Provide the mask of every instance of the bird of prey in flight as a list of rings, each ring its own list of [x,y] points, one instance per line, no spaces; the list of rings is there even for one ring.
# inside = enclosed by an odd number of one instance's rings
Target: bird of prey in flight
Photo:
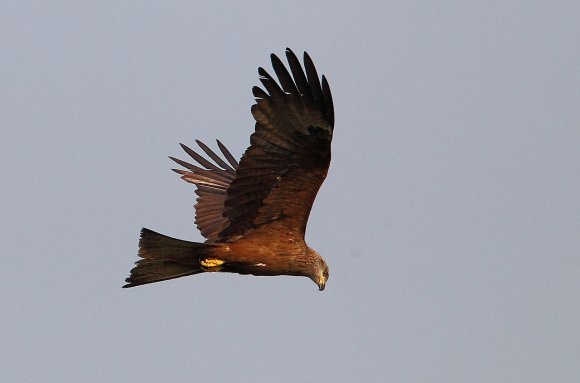
[[[277,81],[261,67],[257,70],[263,88],[254,86],[252,90],[256,101],[250,110],[255,120],[255,131],[250,137],[250,145],[238,162],[220,141],[216,141],[222,157],[200,141],[196,141],[206,158],[181,143],[181,147],[198,165],[169,157],[185,169],[173,169],[184,180],[195,185],[197,197],[195,223],[206,241],[202,243],[190,242],[169,237],[145,228],[141,232],[138,254],[140,258],[123,287],[130,287],[207,272],[228,272],[261,276],[291,275],[308,277],[315,282],[322,292],[329,276],[328,266],[322,257],[305,243],[305,234],[308,218],[316,195],[327,174],[331,158],[331,145],[334,123],[334,108],[330,89],[325,76],[319,77],[310,56],[305,52],[302,66],[298,58],[290,49],[285,49],[289,70],[275,54],[270,55]]]

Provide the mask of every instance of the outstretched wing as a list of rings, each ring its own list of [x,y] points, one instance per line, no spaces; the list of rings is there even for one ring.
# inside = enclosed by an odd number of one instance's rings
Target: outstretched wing
[[[224,202],[227,197],[227,190],[234,179],[238,163],[228,150],[220,141],[216,140],[224,159],[223,159],[200,141],[196,139],[196,142],[206,155],[214,161],[214,164],[182,143],[181,146],[201,167],[192,164],[173,157],[169,157],[187,170],[171,169],[182,175],[181,179],[196,185],[197,202],[195,206],[196,214],[195,222],[202,235],[210,242],[215,242],[218,238],[218,234],[228,225],[229,220],[223,216]]]
[[[287,48],[286,53],[291,75],[277,55],[271,54],[272,65],[279,81],[279,85],[262,67],[258,71],[264,90],[254,86],[253,91],[256,101],[251,110],[256,122],[255,131],[250,138],[251,145],[244,154],[228,189],[224,205],[223,218],[230,222],[218,235],[218,241],[232,240],[247,233],[251,230],[279,220],[285,228],[303,236],[314,199],[327,173],[331,156],[331,144],[334,122],[334,113],[331,92],[325,77],[320,81],[314,65],[308,54],[304,53],[304,71],[297,57],[291,50]]]

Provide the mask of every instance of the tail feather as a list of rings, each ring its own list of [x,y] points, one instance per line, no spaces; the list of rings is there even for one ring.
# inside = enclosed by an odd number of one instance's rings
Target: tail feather
[[[136,262],[136,266],[131,270],[131,274],[125,281],[128,283],[122,287],[132,287],[200,273],[204,271],[201,266],[200,261],[211,256],[213,251],[218,245],[205,244],[185,241],[169,237],[155,232],[148,229],[143,228],[141,232],[141,237],[139,243],[139,256],[144,258]]]
[[[173,261],[150,259],[143,259],[136,262],[136,267],[132,269],[130,277],[125,280],[128,283],[122,287],[126,288],[133,287],[156,282],[202,273],[203,271],[199,265],[186,265]]]

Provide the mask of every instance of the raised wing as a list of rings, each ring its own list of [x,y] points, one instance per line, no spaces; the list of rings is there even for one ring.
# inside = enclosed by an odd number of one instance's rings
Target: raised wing
[[[232,241],[254,229],[278,220],[284,228],[303,236],[311,208],[316,195],[327,173],[331,156],[331,144],[334,122],[334,113],[331,92],[325,77],[320,81],[314,65],[308,54],[304,53],[304,71],[294,53],[288,48],[286,54],[292,75],[277,56],[272,53],[271,60],[280,85],[261,67],[258,71],[264,89],[254,86],[253,91],[256,101],[251,110],[256,121],[255,130],[250,139],[251,146],[245,152],[236,171],[235,177],[229,186],[224,204],[223,217],[230,223],[218,235],[218,241]],[[220,203],[223,198],[223,192],[220,196]]]
[[[224,145],[217,139],[217,144],[224,158],[223,159],[200,141],[196,140],[197,144],[214,163],[213,163],[183,144],[181,146],[201,167],[192,164],[173,157],[171,159],[189,170],[171,169],[182,175],[181,179],[196,185],[197,202],[195,206],[196,214],[195,222],[202,235],[210,242],[214,242],[218,239],[218,235],[228,224],[230,220],[223,216],[224,202],[227,197],[227,190],[235,177],[238,163]]]

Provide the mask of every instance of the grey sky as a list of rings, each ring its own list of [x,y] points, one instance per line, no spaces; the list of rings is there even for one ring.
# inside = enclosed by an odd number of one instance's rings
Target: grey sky
[[[576,1],[406,2],[214,2],[210,3],[130,1],[54,2],[17,1],[0,4],[0,71],[1,171],[0,239],[5,260],[0,271],[0,381],[5,382],[324,382],[580,382],[580,26],[580,7]],[[193,223],[194,189],[174,175],[168,155],[183,156],[178,143],[192,144],[196,137],[212,145],[218,137],[238,156],[247,147],[253,127],[251,86],[258,84],[257,66],[270,68],[269,53],[282,54],[288,45],[297,53],[308,50],[321,73],[327,74],[335,98],[336,122],[331,171],[314,205],[306,240],[326,258],[332,272],[324,293],[305,277],[253,278],[235,275],[203,275],[126,290],[120,288],[136,257],[139,230],[143,226],[183,239],[202,240]]]

